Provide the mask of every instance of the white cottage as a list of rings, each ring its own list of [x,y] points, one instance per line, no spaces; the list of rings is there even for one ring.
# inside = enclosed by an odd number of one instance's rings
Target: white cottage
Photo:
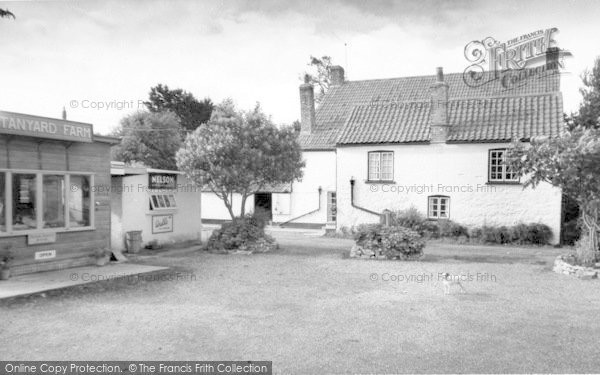
[[[483,80],[488,82],[475,88],[465,84],[462,73],[445,75],[440,67],[436,75],[360,81],[345,81],[343,68],[334,66],[329,90],[315,111],[313,86],[306,83],[300,86],[301,116],[302,127],[300,136],[306,167],[303,180],[292,184],[287,214],[274,214],[274,221],[287,225],[310,226],[350,227],[361,223],[378,222],[381,211],[403,209],[415,206],[432,220],[447,218],[467,226],[500,225],[535,222],[544,223],[553,230],[555,244],[559,241],[561,222],[561,191],[546,184],[525,190],[520,180],[503,164],[503,156],[512,139],[528,142],[534,136],[557,136],[562,125],[562,98],[558,71],[547,71],[541,75],[529,77],[510,88],[504,87],[504,82],[487,73]]]

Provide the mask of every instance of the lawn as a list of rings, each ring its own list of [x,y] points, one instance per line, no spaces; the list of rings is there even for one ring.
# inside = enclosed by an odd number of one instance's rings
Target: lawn
[[[173,266],[169,279],[162,277],[146,280],[104,282],[50,294],[0,302],[0,358],[15,360],[63,359],[69,360],[272,360],[275,374],[442,372],[597,372],[600,367],[597,344],[600,333],[600,281],[583,281],[551,272],[550,265],[560,249],[431,244],[425,249],[427,256],[420,262],[374,261],[347,259],[341,254],[352,246],[349,240],[309,237],[296,233],[276,233],[282,248],[274,253],[253,255],[224,255],[201,253],[146,258],[144,263]],[[473,276],[473,280],[463,282],[468,293],[445,295],[437,274],[445,271]]]

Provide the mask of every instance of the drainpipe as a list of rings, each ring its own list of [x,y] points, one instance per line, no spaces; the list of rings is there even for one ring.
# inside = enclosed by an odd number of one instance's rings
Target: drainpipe
[[[355,180],[352,176],[350,180],[351,190],[351,205],[352,207],[363,211],[377,216],[381,218],[381,214],[362,207],[358,206],[354,204],[354,190]]]
[[[321,186],[319,186],[318,191],[318,208],[309,212],[293,218],[285,222],[280,224],[279,226],[283,228],[284,226],[285,225],[293,221],[303,217],[319,211],[321,210],[321,196],[322,190]]]

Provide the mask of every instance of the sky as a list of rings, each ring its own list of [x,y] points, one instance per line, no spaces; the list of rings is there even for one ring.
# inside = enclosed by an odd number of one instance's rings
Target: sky
[[[0,44],[4,53],[0,61],[2,84],[0,91],[0,110],[60,118],[64,105],[69,120],[93,123],[95,133],[107,134],[128,114],[142,109],[151,87],[159,83],[189,91],[200,99],[208,97],[216,103],[231,97],[241,109],[252,109],[257,101],[276,123],[291,123],[300,117],[298,86],[310,56],[331,56],[334,63],[344,66],[348,80],[359,80],[435,74],[436,67],[442,66],[445,72],[463,72],[469,64],[464,55],[465,44],[490,36],[502,42],[541,29],[556,27],[560,32],[554,36],[558,46],[571,52],[573,56],[566,60],[561,82],[565,112],[576,110],[580,101],[581,74],[600,54],[600,0],[473,1],[469,0],[435,1],[350,0],[346,1],[274,1],[270,0],[224,1],[146,1],[120,0],[116,1],[54,1],[0,2],[0,7],[15,13],[16,19],[0,19]]]

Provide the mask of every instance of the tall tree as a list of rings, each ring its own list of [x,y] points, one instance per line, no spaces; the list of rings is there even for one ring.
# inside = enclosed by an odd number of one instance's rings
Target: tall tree
[[[241,195],[241,216],[245,215],[245,203],[249,196],[269,186],[281,183],[289,183],[302,177],[303,162],[300,147],[297,141],[298,133],[290,126],[276,127],[262,111],[259,105],[251,111],[245,112],[237,110],[230,99],[215,107],[211,120],[204,126],[200,127],[187,136],[183,146],[176,155],[178,168],[199,185],[207,187],[223,201],[233,221],[237,220],[233,208],[232,196],[235,192]]]
[[[143,103],[152,112],[170,111],[179,116],[181,125],[184,130],[190,132],[209,120],[214,106],[211,100],[208,97],[201,101],[197,100],[192,93],[179,89],[172,90],[166,85],[159,84],[151,89],[149,95],[149,101]]]
[[[177,115],[171,112],[160,112],[156,113],[140,111],[127,116],[122,119],[119,126],[113,134],[122,137],[121,143],[112,149],[113,159],[129,163],[140,163],[152,168],[163,169],[176,169],[175,155],[182,142],[182,130]]]
[[[303,77],[308,76],[309,80],[308,82],[319,88],[317,94],[315,97],[315,102],[320,103],[323,97],[329,88],[331,77],[331,70],[332,62],[330,56],[323,56],[320,58],[310,55],[310,60],[308,64],[309,70],[302,75],[301,80],[305,81]]]

